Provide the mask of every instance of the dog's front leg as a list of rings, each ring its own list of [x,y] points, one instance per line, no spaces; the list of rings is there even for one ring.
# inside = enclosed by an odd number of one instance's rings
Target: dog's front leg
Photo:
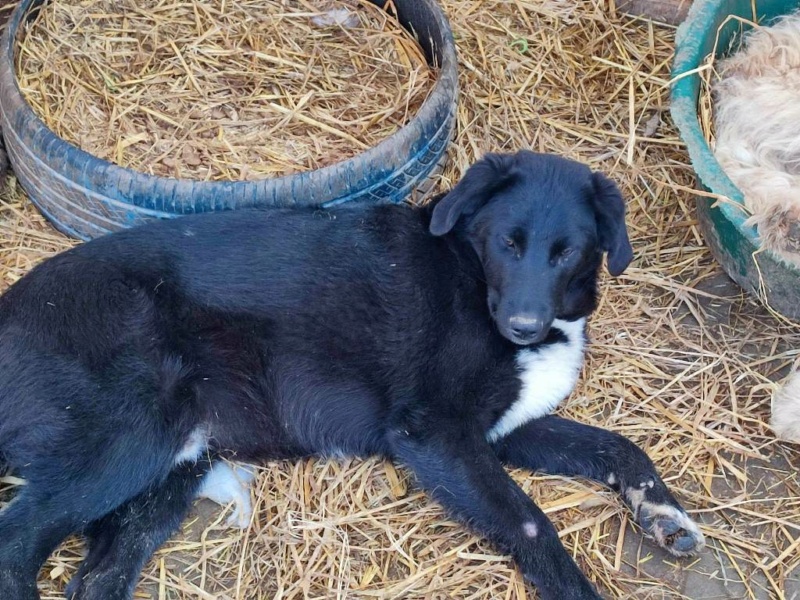
[[[436,419],[434,424],[421,430],[399,427],[390,434],[393,455],[413,470],[423,487],[455,517],[486,537],[515,558],[524,576],[536,586],[544,600],[598,600],[599,596],[559,541],[556,530],[546,516],[507,474],[481,431],[458,418],[448,423]]]
[[[670,492],[645,452],[629,440],[615,433],[551,415],[528,422],[492,444],[502,463],[529,470],[567,476],[580,476],[598,481],[620,492],[640,526],[670,553],[680,556],[696,553],[704,547],[704,536]]]

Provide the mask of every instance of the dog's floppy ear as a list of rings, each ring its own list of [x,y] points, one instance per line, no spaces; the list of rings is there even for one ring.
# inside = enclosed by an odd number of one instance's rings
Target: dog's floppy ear
[[[456,186],[436,204],[433,210],[429,230],[432,235],[439,236],[446,234],[453,229],[460,217],[469,215],[474,213],[489,200],[491,196],[514,181],[516,174],[514,155],[487,154],[484,158],[472,165]]]
[[[609,273],[614,276],[618,276],[627,268],[633,257],[633,252],[628,237],[625,222],[625,204],[620,191],[615,183],[601,173],[593,173],[593,188],[592,201],[595,212],[600,245],[603,250],[607,252],[607,263]]]

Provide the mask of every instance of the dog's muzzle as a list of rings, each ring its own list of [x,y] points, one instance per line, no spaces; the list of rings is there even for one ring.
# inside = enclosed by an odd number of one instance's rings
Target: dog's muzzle
[[[553,319],[546,319],[537,315],[524,313],[511,316],[508,320],[505,329],[503,333],[505,337],[514,343],[520,345],[529,345],[540,342],[547,336]]]

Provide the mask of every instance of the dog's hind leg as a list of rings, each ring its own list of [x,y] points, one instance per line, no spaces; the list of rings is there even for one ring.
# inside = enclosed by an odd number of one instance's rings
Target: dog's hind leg
[[[91,399],[83,402],[65,393],[58,397],[66,408],[57,412],[55,402],[44,402],[32,392],[38,391],[31,384],[26,391],[29,401],[38,400],[44,425],[37,424],[35,414],[30,417],[32,424],[27,430],[23,428],[2,448],[14,458],[13,464],[27,483],[0,515],[0,600],[33,600],[37,598],[36,577],[46,558],[67,535],[84,529],[168,476],[181,449],[181,442],[192,428],[191,422],[173,426],[156,410],[144,411],[153,404],[149,387],[130,385],[99,389],[81,385],[84,379],[76,377],[74,396],[80,394]],[[117,414],[107,414],[112,407]]]
[[[127,600],[132,598],[141,570],[152,555],[180,525],[190,508],[193,500],[201,487],[203,479],[211,467],[211,459],[202,456],[195,462],[185,462],[176,466],[164,480],[122,505],[113,512],[90,524],[85,531],[89,552],[68,586],[66,596],[68,600]]]
[[[74,516],[61,513],[58,506],[58,498],[36,493],[35,489],[27,488],[22,490],[16,498],[0,514],[0,598],[12,600],[38,600],[39,596],[36,586],[36,580],[39,569],[49,555],[62,540],[79,527]]]
[[[70,481],[65,477],[64,481],[50,480],[49,486],[39,481],[29,481],[5,509],[0,514],[0,597],[4,600],[35,600],[39,598],[36,586],[38,572],[49,555],[70,534],[80,530],[88,523],[99,518],[110,508],[101,500],[107,481]]]
[[[147,451],[135,456],[128,443],[116,448],[111,445],[96,447],[86,446],[84,453],[64,456],[61,461],[55,455],[50,462],[41,457],[28,469],[25,486],[0,514],[0,600],[34,600],[39,597],[36,588],[37,574],[43,563],[62,540],[72,533],[81,531],[91,523],[101,519],[153,482],[161,480],[165,476],[160,460],[150,460]],[[90,452],[94,452],[94,460],[90,459]]]
[[[679,556],[694,554],[704,547],[704,536],[670,492],[658,474],[652,462],[642,449],[624,437],[614,433],[551,415],[527,422],[492,445],[501,461],[511,466],[565,476],[581,476],[598,481],[620,492],[640,526],[670,553]]]

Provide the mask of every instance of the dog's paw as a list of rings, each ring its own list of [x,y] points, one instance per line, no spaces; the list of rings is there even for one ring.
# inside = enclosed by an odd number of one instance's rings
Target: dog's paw
[[[702,550],[705,545],[705,539],[695,522],[682,510],[669,504],[660,504],[644,501],[638,507],[637,521],[647,535],[651,536],[660,546],[675,556],[686,556],[694,554]]]
[[[227,526],[245,529],[249,526],[253,511],[250,496],[250,486],[255,477],[255,472],[243,464],[232,466],[223,462],[216,462],[204,478],[197,496],[209,499],[221,505],[234,504],[232,513],[226,522]]]

